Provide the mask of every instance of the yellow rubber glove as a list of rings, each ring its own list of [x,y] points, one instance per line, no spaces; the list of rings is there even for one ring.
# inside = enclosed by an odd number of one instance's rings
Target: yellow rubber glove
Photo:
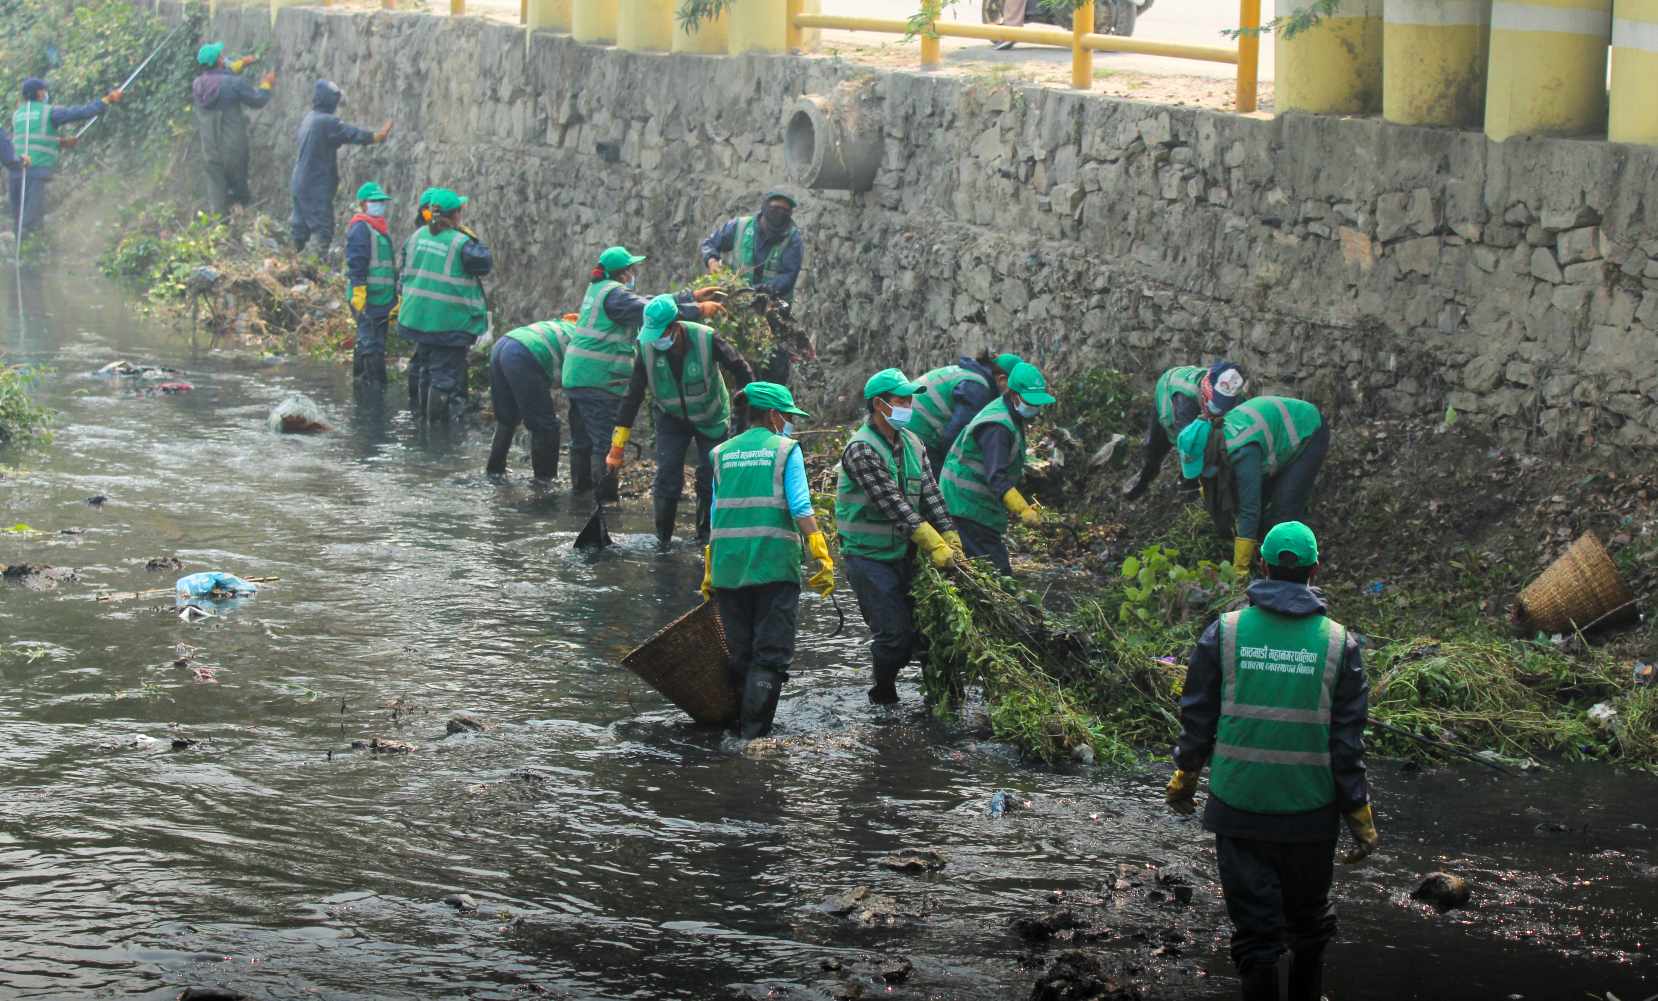
[[[1344,819],[1356,842],[1356,847],[1343,858],[1343,864],[1354,864],[1364,859],[1375,851],[1379,843],[1379,835],[1376,828],[1372,809],[1369,803],[1345,814]]]
[[[705,572],[700,587],[700,592],[705,600],[713,600],[711,545],[704,548],[705,566]]]
[[[828,544],[823,532],[819,531],[811,534],[807,539],[807,548],[810,555],[819,561],[819,570],[807,582],[808,586],[824,597],[828,597],[835,589],[834,565],[829,553]]]
[[[1233,565],[1235,570],[1240,577],[1248,577],[1252,571],[1253,562],[1258,546],[1258,541],[1237,536],[1234,542],[1234,556]]]
[[[1196,811],[1195,796],[1198,785],[1199,776],[1197,772],[1188,772],[1177,769],[1166,788],[1166,802],[1176,812],[1182,815],[1190,815]]]
[[[620,469],[624,463],[624,449],[630,438],[632,428],[618,426],[613,429],[611,447],[605,459],[607,468],[613,472]]]
[[[351,293],[350,301],[352,310],[359,313],[364,311],[366,307],[366,302],[367,290],[366,286],[353,286]]]
[[[1027,502],[1017,488],[1010,488],[1002,497],[1003,504],[1009,512],[1019,518],[1024,525],[1031,527],[1038,527],[1042,522],[1040,508]]]
[[[934,567],[942,569],[950,565],[954,558],[954,554],[950,546],[930,523],[923,521],[912,534],[911,539],[919,548],[929,556]]]
[[[401,304],[399,299],[395,300],[388,313],[388,323],[393,324],[397,322]]]
[[[950,547],[957,561],[963,561],[967,559],[959,531],[952,530],[942,533],[942,537]]]
[[[232,60],[227,66],[232,72],[241,73],[248,66],[257,60],[256,56],[249,55]]]

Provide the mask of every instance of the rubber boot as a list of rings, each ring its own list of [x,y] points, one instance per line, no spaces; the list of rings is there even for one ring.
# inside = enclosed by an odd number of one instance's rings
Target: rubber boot
[[[653,503],[655,534],[659,545],[666,546],[672,541],[679,498],[669,498],[653,496]]]
[[[1323,996],[1322,987],[1322,973],[1324,946],[1319,946],[1298,951],[1293,954],[1288,981],[1288,1001],[1321,1001]]]
[[[699,494],[696,499],[696,538],[698,543],[705,545],[709,542],[711,534],[711,517],[712,499],[710,495],[706,497]]]
[[[557,478],[559,463],[561,436],[560,432],[556,430],[549,432],[532,432],[530,436],[531,450],[531,460],[534,479],[539,482],[548,483]]]
[[[506,475],[508,457],[513,441],[515,427],[497,422],[486,467],[486,476],[499,477]]]
[[[738,735],[745,740],[766,736],[771,730],[783,682],[787,676],[783,673],[759,668],[751,668],[747,676],[742,697]]]
[[[1242,975],[1242,1001],[1280,1001],[1279,990],[1279,977],[1277,964],[1258,967]]]
[[[572,493],[577,494],[593,491],[592,468],[592,450],[588,448],[579,448],[573,445],[570,451],[572,482]]]
[[[869,701],[876,705],[891,705],[900,702],[896,686],[896,679],[899,672],[897,668],[888,668],[877,664],[874,669],[875,684],[868,692]]]
[[[465,401],[461,394],[448,392],[434,388],[428,393],[427,408],[427,419],[430,424],[438,425],[461,421],[464,417]]]

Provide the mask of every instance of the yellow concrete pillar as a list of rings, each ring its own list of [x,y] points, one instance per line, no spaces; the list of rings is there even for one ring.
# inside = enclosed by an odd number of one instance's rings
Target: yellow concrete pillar
[[[1598,132],[1605,127],[1607,111],[1606,79],[1612,0],[1496,0],[1493,4],[1485,122],[1487,137],[1497,142],[1513,136],[1568,135]]]
[[[1276,110],[1340,114],[1362,114],[1380,110],[1382,91],[1382,0],[1340,0],[1334,13],[1291,39],[1275,36],[1276,83]],[[1306,8],[1309,0],[1290,0],[1297,9]]]
[[[671,49],[676,26],[674,16],[676,5],[675,0],[620,0],[616,36],[619,47],[629,50],[667,51]]]
[[[569,32],[572,27],[572,0],[527,0],[527,24],[530,30],[550,30],[560,32]]]
[[[1614,0],[1611,58],[1611,84],[1608,135],[1610,141],[1658,144],[1658,102],[1653,99],[1658,90],[1658,0]]]
[[[729,11],[729,53],[736,54],[752,51],[771,52],[786,52],[791,31],[789,24],[789,4],[782,0],[735,0]]]
[[[596,44],[614,44],[617,36],[617,0],[573,0],[572,11],[572,35],[577,42]]]
[[[676,17],[672,39],[672,51],[702,54],[724,54],[728,51],[729,15],[723,11],[718,17],[711,20],[705,19],[700,22],[695,32],[689,34],[680,28]]]
[[[1483,121],[1491,0],[1384,0],[1383,65],[1383,117],[1388,121],[1406,125],[1479,126]]]

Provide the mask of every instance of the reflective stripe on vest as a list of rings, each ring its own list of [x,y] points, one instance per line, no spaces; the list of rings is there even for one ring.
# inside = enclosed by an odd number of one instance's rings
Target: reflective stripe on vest
[[[31,158],[31,167],[49,169],[55,167],[59,153],[60,145],[55,126],[51,122],[51,105],[36,101],[21,105],[13,115],[13,139],[21,142],[15,152],[19,156],[26,154]]]
[[[534,323],[509,331],[505,336],[525,346],[535,358],[550,382],[556,383],[560,380],[565,348],[569,339],[568,324],[561,320],[549,320]]]
[[[659,351],[647,342],[639,345],[648,381],[657,405],[664,413],[681,417],[696,428],[698,434],[706,438],[723,439],[728,431],[731,407],[729,392],[716,367],[714,351],[714,330],[703,325],[680,320],[689,346],[682,363],[682,379],[675,379],[667,352]]]
[[[835,507],[837,530],[842,553],[886,561],[901,559],[908,554],[909,534],[904,526],[889,519],[846,470],[844,449],[839,471]],[[884,462],[887,472],[910,507],[919,512],[924,478],[921,462],[925,447],[917,435],[900,428],[897,451],[866,421],[854,434],[846,448],[860,442],[874,449]]]
[[[1222,677],[1222,700],[1210,789],[1222,801],[1238,809],[1262,813],[1299,813],[1326,807],[1336,798],[1328,743],[1333,694],[1347,639],[1346,629],[1324,616],[1295,618],[1252,608],[1222,616],[1218,629]]]
[[[431,333],[462,332],[476,336],[483,333],[487,326],[482,290],[476,279],[465,275],[461,269],[460,248],[472,239],[456,228],[433,234],[424,227],[416,232],[403,276],[403,301],[399,317],[400,325],[413,330]]]
[[[716,447],[712,453],[715,499],[710,538],[713,586],[722,590],[780,582],[799,583],[802,546],[796,523],[789,510],[784,484],[788,459],[799,443],[758,426]]]
[[[1269,476],[1274,475],[1298,456],[1304,443],[1322,424],[1322,416],[1313,404],[1292,398],[1267,396],[1252,398],[1237,405],[1225,416],[1224,427],[1225,446],[1230,456],[1250,444],[1258,445],[1264,454],[1263,473]]]
[[[1021,481],[1025,458],[1025,435],[1009,411],[1005,396],[988,404],[964,429],[950,449],[938,481],[951,517],[963,517],[1004,533],[1008,524],[1006,507],[990,487],[982,452],[974,436],[982,425],[995,424],[1008,428],[1013,439],[1008,470],[1009,477],[1015,485]]]
[[[607,279],[591,283],[584,297],[576,327],[571,332],[571,338],[563,363],[562,380],[564,388],[599,388],[616,395],[623,395],[630,381],[635,353],[634,338],[630,332],[614,323],[605,312],[604,302],[612,291],[623,286],[618,282]]]
[[[951,365],[927,372],[917,381],[928,389],[925,393],[917,393],[913,398],[913,415],[909,427],[930,449],[946,444],[941,439],[943,430],[949,421],[954,409],[953,395],[955,388],[963,382],[972,382],[988,389],[989,383],[983,376],[960,365]]]
[[[1198,366],[1178,366],[1167,370],[1161,374],[1154,387],[1154,400],[1158,421],[1172,444],[1176,440],[1180,429],[1175,427],[1174,396],[1179,395],[1188,397],[1201,408],[1200,381],[1206,370]]]
[[[367,303],[371,305],[389,305],[394,301],[396,294],[397,275],[391,239],[370,226],[371,252],[365,284],[367,291]]]

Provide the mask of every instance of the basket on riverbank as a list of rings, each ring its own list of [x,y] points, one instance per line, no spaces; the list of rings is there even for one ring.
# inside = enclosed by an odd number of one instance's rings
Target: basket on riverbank
[[[738,701],[727,674],[727,645],[714,603],[708,600],[677,619],[623,658],[622,665],[632,671],[700,723],[723,726],[734,722],[739,714]]]
[[[1633,596],[1624,582],[1615,563],[1596,535],[1591,531],[1585,533],[1541,575],[1520,593],[1515,611],[1516,622],[1528,631],[1561,632],[1587,629],[1595,625],[1623,620],[1635,612]]]

